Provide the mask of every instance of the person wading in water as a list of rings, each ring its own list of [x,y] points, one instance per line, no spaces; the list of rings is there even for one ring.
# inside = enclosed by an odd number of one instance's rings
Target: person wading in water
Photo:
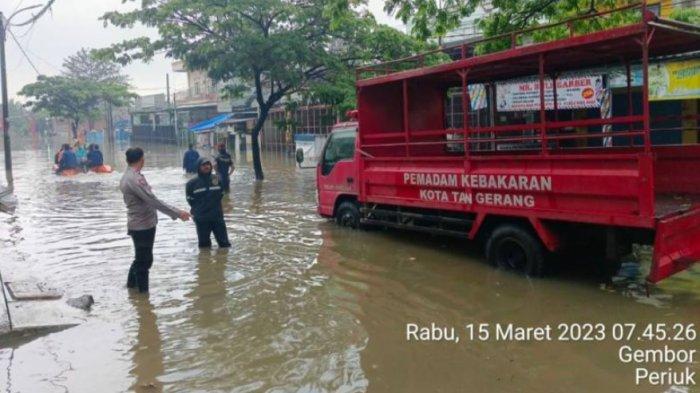
[[[234,172],[235,168],[232,159],[231,155],[227,152],[225,143],[221,143],[218,147],[218,154],[215,159],[216,165],[216,172],[220,179],[222,188],[224,193],[230,193],[230,175]]]
[[[211,247],[211,233],[213,232],[219,247],[223,248],[230,247],[226,226],[224,220],[222,205],[223,191],[219,177],[215,174],[212,174],[212,164],[207,158],[200,158],[198,162],[198,176],[187,182],[186,189],[186,194],[187,200],[191,207],[191,212],[196,225],[199,244],[199,248],[206,248]]]
[[[136,147],[126,150],[126,159],[128,166],[120,182],[120,188],[127,208],[128,228],[128,233],[132,238],[134,245],[135,257],[129,271],[127,282],[127,288],[138,288],[139,292],[149,292],[149,271],[153,262],[153,250],[157,221],[157,210],[174,220],[178,218],[185,222],[192,216],[187,212],[170,206],[159,200],[153,193],[141,171],[145,162],[144,153],[141,148]]]

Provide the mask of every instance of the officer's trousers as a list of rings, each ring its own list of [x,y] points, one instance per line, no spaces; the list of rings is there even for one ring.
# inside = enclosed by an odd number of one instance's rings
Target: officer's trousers
[[[220,219],[221,220],[207,221],[195,221],[197,231],[199,247],[204,248],[211,247],[211,233],[213,232],[219,247],[229,247],[231,246],[228,238],[226,226],[224,220]]]
[[[133,238],[135,256],[132,264],[130,268],[127,283],[127,288],[138,288],[140,292],[149,292],[149,271],[153,262],[153,248],[155,237],[156,227],[145,230],[131,230],[127,233]]]
[[[223,173],[219,173],[219,175],[223,192],[228,193],[230,193],[230,177],[228,172],[221,172]]]

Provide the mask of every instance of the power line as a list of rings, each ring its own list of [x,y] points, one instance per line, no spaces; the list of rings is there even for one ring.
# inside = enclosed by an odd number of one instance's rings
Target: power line
[[[27,47],[26,50],[29,53],[34,57],[36,58],[51,68],[59,72],[62,72],[61,68],[57,66],[40,56],[38,54]]]
[[[24,49],[13,33],[10,29],[7,29],[7,32],[9,32],[11,37],[12,37],[14,42],[16,43],[19,48],[21,52],[37,74],[37,75],[41,75],[37,68],[28,56]]]

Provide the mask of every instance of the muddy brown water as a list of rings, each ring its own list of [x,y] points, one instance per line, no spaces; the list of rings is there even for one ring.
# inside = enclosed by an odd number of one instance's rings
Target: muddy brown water
[[[697,269],[665,281],[648,298],[634,291],[602,289],[602,279],[584,267],[563,268],[545,279],[529,279],[493,269],[484,261],[477,248],[455,240],[384,230],[358,231],[345,230],[315,215],[315,171],[296,169],[292,160],[278,155],[265,155],[266,182],[253,183],[251,166],[241,157],[232,180],[232,193],[224,202],[232,249],[199,251],[193,223],[175,222],[163,217],[158,227],[150,297],[131,294],[123,287],[133,250],[125,229],[125,209],[117,187],[120,173],[62,178],[50,174],[49,152],[23,150],[14,155],[19,206],[14,217],[0,215],[0,269],[20,275],[36,275],[65,290],[67,297],[91,293],[97,302],[81,326],[10,344],[0,349],[0,389],[7,392],[475,392],[590,392],[667,391],[669,386],[634,386],[634,365],[618,361],[618,351],[622,343],[607,339],[601,342],[482,342],[465,340],[464,325],[471,323],[512,323],[524,326],[556,325],[563,322],[626,323],[694,323],[700,326],[700,274]],[[184,207],[184,176],[180,168],[180,151],[167,147],[148,148],[145,174],[159,197],[173,205]],[[406,323],[452,325],[463,339],[459,342],[406,342]],[[697,339],[668,345],[697,350]],[[631,343],[636,347],[661,348],[663,343]],[[656,364],[651,369],[665,370],[668,366]],[[689,368],[700,372],[697,360]]]

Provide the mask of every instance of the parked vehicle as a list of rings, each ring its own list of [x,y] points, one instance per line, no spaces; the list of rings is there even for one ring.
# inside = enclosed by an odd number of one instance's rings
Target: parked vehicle
[[[358,69],[358,121],[336,126],[329,137],[317,169],[318,213],[348,227],[374,225],[465,237],[483,242],[487,259],[496,265],[534,275],[542,274],[546,254],[569,250],[596,251],[612,261],[630,250],[633,243],[654,245],[649,282],[657,282],[685,269],[700,259],[700,149],[697,126],[690,131],[696,135],[691,143],[668,143],[668,133],[685,133],[689,130],[658,124],[669,119],[679,122],[700,117],[665,113],[663,119],[650,111],[649,62],[700,50],[700,27],[654,17],[644,3],[576,18],[577,23],[618,12],[638,11],[641,16],[638,23],[544,43],[517,46],[520,36],[543,28],[571,26],[572,20],[440,50],[453,57],[446,63],[409,69],[408,64],[421,64],[437,52]],[[511,42],[509,49],[478,56],[472,54],[491,39]],[[612,73],[606,71],[615,63],[623,70],[624,87],[616,90],[611,87]],[[635,66],[640,68],[639,89],[635,86]],[[610,109],[613,98],[628,105]]]

